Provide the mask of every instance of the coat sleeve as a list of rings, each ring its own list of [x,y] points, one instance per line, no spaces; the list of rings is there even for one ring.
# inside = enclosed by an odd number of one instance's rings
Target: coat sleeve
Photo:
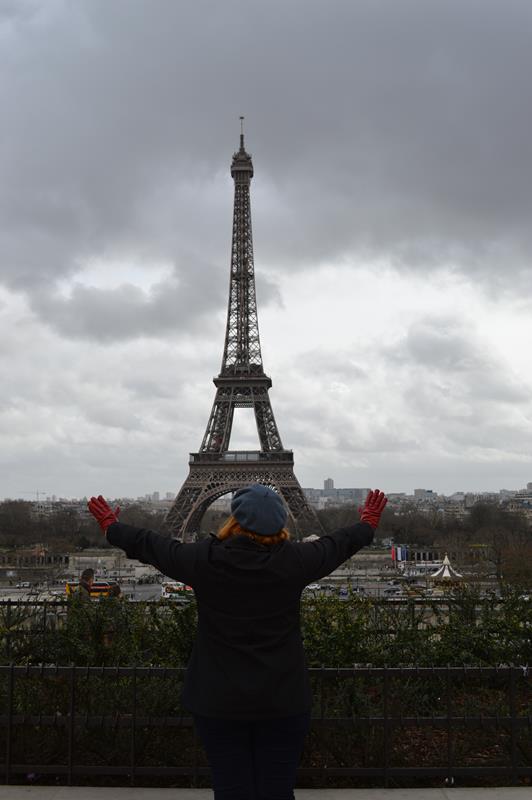
[[[325,535],[314,541],[296,543],[303,568],[303,579],[305,585],[328,575],[363,547],[371,543],[374,536],[374,529],[367,523],[358,523]]]
[[[139,528],[118,522],[111,525],[107,530],[107,539],[109,543],[124,550],[128,558],[136,559],[146,564],[150,564],[166,576],[193,586],[195,576],[198,551],[198,543],[185,544],[174,538],[147,529]]]

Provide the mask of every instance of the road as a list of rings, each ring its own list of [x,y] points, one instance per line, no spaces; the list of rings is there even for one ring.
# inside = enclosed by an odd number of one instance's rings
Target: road
[[[0,587],[0,601],[12,600],[17,601],[59,600],[64,598],[64,583],[49,587],[45,590],[29,589],[18,589],[14,587]],[[122,592],[124,596],[133,601],[151,601],[161,599],[161,584],[140,584],[134,585],[122,584]],[[397,589],[398,587],[384,581],[367,579],[360,582],[361,596],[374,597],[388,597],[383,592],[387,589]],[[338,584],[325,590],[308,590],[304,593],[304,597],[310,597],[324,594],[334,596],[341,590],[346,595],[348,584]],[[357,590],[357,582],[353,580],[352,585],[353,592]]]
[[[48,589],[40,591],[36,589],[18,589],[14,587],[0,587],[0,601],[38,601],[44,599],[51,601],[55,599],[59,600],[64,599],[64,584],[58,584],[55,586],[50,586]],[[161,592],[161,588],[159,584],[142,584],[136,586],[122,585],[122,591],[124,596],[136,601],[145,600],[156,600],[160,598]],[[59,594],[52,596],[52,594],[56,592]]]

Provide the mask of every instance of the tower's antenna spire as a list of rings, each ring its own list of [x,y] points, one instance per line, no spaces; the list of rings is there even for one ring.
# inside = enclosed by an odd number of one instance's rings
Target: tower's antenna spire
[[[243,150],[244,148],[244,116],[240,116],[240,149]]]

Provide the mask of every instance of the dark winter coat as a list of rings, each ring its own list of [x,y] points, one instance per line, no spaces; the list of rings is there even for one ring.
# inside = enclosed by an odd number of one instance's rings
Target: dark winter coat
[[[190,711],[208,717],[242,719],[274,718],[298,714],[310,708],[311,698],[300,629],[300,597],[305,586],[327,575],[373,539],[373,530],[368,523],[359,523],[310,542],[285,542],[272,546],[262,545],[245,536],[236,536],[223,541],[211,536],[196,543],[182,543],[165,535],[115,522],[107,531],[108,542],[124,550],[127,556],[152,565],[169,577],[192,586],[197,600],[198,616],[197,635],[186,676],[182,699],[184,707]]]

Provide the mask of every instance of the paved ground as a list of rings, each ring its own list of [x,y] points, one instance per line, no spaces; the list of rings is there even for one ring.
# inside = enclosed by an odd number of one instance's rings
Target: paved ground
[[[532,789],[528,787],[523,788],[510,787],[504,788],[397,789],[352,789],[296,790],[296,800],[529,800],[532,796]],[[86,787],[0,786],[0,800],[194,800],[212,800],[214,794],[209,790],[199,789],[102,788]]]

